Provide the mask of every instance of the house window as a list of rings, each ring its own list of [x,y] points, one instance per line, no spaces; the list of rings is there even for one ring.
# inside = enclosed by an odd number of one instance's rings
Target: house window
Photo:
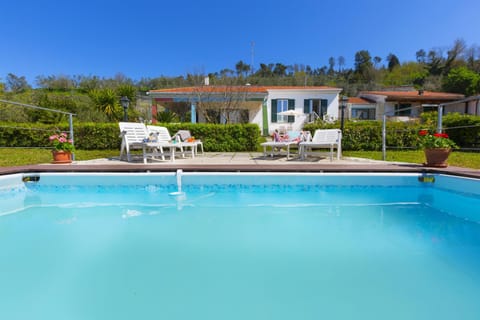
[[[438,105],[422,105],[422,112],[429,112],[438,111]]]
[[[324,118],[322,117],[327,114],[328,104],[328,100],[326,99],[305,99],[304,102],[304,113],[307,114],[316,113],[320,118]]]
[[[411,108],[411,104],[396,104],[395,107],[395,116],[411,116],[411,109],[404,110],[404,109],[409,108]]]
[[[376,118],[376,109],[374,108],[357,108],[353,107],[351,110],[351,115],[352,119],[369,120],[375,120]]]
[[[278,113],[289,110],[294,110],[295,108],[295,100],[291,99],[273,99],[271,102],[271,122],[274,123],[291,123],[295,121],[295,117],[293,116],[287,116],[278,114]]]

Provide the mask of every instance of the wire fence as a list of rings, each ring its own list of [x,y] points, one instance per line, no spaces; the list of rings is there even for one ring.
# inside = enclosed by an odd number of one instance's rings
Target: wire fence
[[[437,113],[436,132],[440,133],[444,132],[448,134],[453,133],[455,130],[459,136],[464,136],[468,135],[468,130],[480,128],[480,124],[463,125],[446,127],[443,126],[443,120],[444,112],[448,106],[449,106],[461,103],[466,103],[470,101],[479,100],[480,96],[475,96],[457,101],[435,105],[437,108]],[[387,131],[387,126],[386,126],[389,116],[392,116],[403,111],[410,111],[416,109],[420,109],[424,107],[424,105],[420,105],[416,106],[402,108],[387,112],[382,115],[382,148],[383,160],[386,160],[386,153],[387,149],[394,149],[398,150],[409,149],[418,149],[418,146],[387,146],[387,134],[393,130]],[[474,135],[468,146],[459,145],[459,150],[464,151],[480,151],[480,130],[478,134]],[[394,129],[393,131],[395,134],[409,132],[412,134],[418,132],[413,132],[414,129]],[[429,105],[431,108],[433,105]],[[461,130],[462,132],[458,134]]]
[[[57,114],[68,115],[69,131],[68,135],[71,140],[74,146],[74,136],[73,117],[75,114],[69,112],[32,105],[18,102],[0,99],[0,102],[7,105],[36,110],[40,110]],[[13,125],[1,125],[0,128],[11,129],[16,129],[33,131],[44,132],[50,132],[53,130],[42,128],[25,126]],[[30,148],[35,149],[48,148],[52,148],[49,146],[41,147],[32,145],[28,147],[12,147],[0,146],[3,148],[10,148],[14,149],[21,148]],[[75,155],[76,154],[72,153],[72,159],[75,160]]]

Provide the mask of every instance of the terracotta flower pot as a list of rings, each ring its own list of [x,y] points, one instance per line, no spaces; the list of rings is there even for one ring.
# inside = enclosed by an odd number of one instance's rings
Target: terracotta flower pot
[[[71,152],[63,151],[58,151],[54,150],[52,151],[53,159],[52,163],[55,164],[67,164],[72,162],[72,156]]]
[[[426,159],[426,163],[424,163],[425,166],[432,167],[447,167],[448,165],[447,160],[451,152],[451,148],[433,148],[431,149],[426,149],[424,150]]]

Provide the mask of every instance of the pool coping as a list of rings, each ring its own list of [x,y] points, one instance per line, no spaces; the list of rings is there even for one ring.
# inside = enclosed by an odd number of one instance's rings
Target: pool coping
[[[5,167],[0,167],[0,175],[4,175],[21,173],[44,172],[130,172],[172,172],[180,169],[186,172],[337,172],[374,173],[382,172],[409,173],[436,173],[467,177],[480,179],[480,170],[450,166],[446,168],[436,168],[428,167],[418,164],[379,163],[357,164],[318,164],[314,163],[304,164],[291,164],[285,165],[277,164],[273,165],[265,164],[258,164],[254,165],[250,164],[199,164],[164,163],[160,164],[117,164],[113,165],[103,164],[46,164]]]

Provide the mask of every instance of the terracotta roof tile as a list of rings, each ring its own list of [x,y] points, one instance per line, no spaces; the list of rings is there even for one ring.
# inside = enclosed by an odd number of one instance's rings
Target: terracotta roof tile
[[[386,96],[387,101],[398,100],[407,100],[412,101],[417,100],[440,100],[451,101],[463,99],[464,95],[460,94],[440,92],[424,91],[420,94],[419,91],[365,91],[360,93],[360,95],[364,94],[373,95],[381,95]]]
[[[218,92],[233,91],[255,93],[266,93],[270,90],[290,90],[288,89],[297,90],[321,90],[336,89],[341,90],[337,88],[325,86],[310,86],[306,87],[296,86],[218,86],[208,85],[210,86],[186,87],[182,87],[165,89],[151,90],[148,92],[153,93],[181,93],[204,92]]]
[[[357,104],[371,104],[372,102],[368,100],[358,97],[348,97],[348,103]]]

